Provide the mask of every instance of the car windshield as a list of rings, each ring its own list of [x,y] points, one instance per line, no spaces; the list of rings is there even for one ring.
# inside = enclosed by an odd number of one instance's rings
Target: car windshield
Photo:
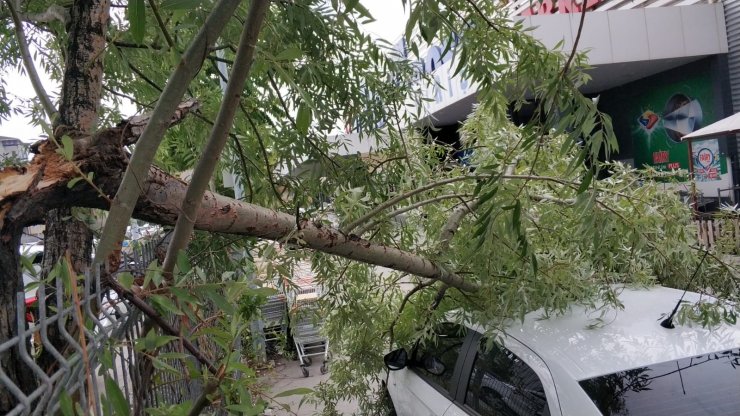
[[[581,386],[605,416],[616,415],[669,415],[673,416],[704,415],[737,415],[740,408],[740,395],[737,390],[740,385],[740,348],[661,363],[579,381]]]

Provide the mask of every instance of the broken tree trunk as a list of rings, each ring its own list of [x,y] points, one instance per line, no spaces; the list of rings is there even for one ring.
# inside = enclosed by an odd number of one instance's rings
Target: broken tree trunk
[[[127,166],[128,157],[121,144],[134,142],[138,131],[130,126],[141,126],[146,120],[140,120],[137,124],[132,121],[123,122],[117,127],[105,130],[96,135],[75,141],[75,162],[83,172],[94,172],[95,190],[82,180],[69,190],[67,183],[77,175],[72,163],[63,159],[56,151],[52,143],[45,142],[37,147],[39,153],[26,169],[0,171],[0,228],[10,223],[34,223],[49,206],[80,206],[107,209],[108,199],[115,192]],[[347,235],[328,226],[308,220],[297,221],[294,216],[212,193],[206,191],[196,217],[195,228],[200,230],[257,237],[277,241],[297,243],[309,248],[355,260],[439,280],[463,291],[475,291],[477,286],[424,257],[395,248],[376,244],[351,234]],[[187,187],[186,183],[155,167],[150,167],[147,172],[137,172],[141,193],[134,211],[136,218],[160,224],[175,224]],[[195,105],[191,102],[181,105],[172,122],[179,120]]]
[[[16,257],[16,263],[2,269],[11,272],[3,280],[3,294],[15,293],[22,289],[17,256],[9,256],[9,250],[17,248],[20,226],[39,223],[50,208],[75,206],[108,209],[110,198],[116,192],[128,165],[129,156],[123,146],[135,142],[147,119],[130,120],[92,136],[81,137],[74,141],[74,157],[71,162],[62,157],[53,142],[45,141],[33,147],[37,155],[27,167],[0,170],[0,265],[9,261],[5,256]],[[205,192],[194,222],[197,230],[249,236],[296,244],[307,248],[440,281],[459,290],[470,292],[477,290],[478,286],[427,258],[392,247],[376,244],[352,234],[345,234],[329,226],[209,192]],[[152,165],[147,171],[135,172],[141,192],[134,210],[134,217],[162,225],[175,224],[187,191],[187,184]],[[94,172],[94,187],[80,180],[71,188],[67,184],[82,173]],[[173,124],[198,105],[192,102],[182,104],[171,121]],[[15,306],[7,303],[0,305],[7,317],[14,316]],[[0,333],[0,344],[15,332],[13,327]]]

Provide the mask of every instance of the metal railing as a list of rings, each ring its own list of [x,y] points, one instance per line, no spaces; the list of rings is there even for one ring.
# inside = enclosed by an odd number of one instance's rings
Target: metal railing
[[[16,294],[16,336],[0,344],[0,358],[20,357],[14,369],[0,368],[0,395],[5,394],[12,407],[7,414],[57,414],[65,400],[83,406],[80,410],[86,414],[110,414],[110,387],[114,384],[128,404],[133,414],[144,414],[146,408],[182,403],[188,400],[195,401],[202,393],[202,381],[189,377],[191,369],[200,370],[200,363],[192,357],[185,358],[180,343],[170,342],[157,348],[154,354],[137,347],[137,340],[144,338],[155,325],[149,324],[138,309],[102,284],[100,275],[87,273],[82,281],[67,276],[55,278],[51,283],[39,284],[36,293],[36,301],[32,303],[22,291]],[[163,239],[152,239],[138,244],[124,256],[121,271],[130,271],[135,275],[143,274],[163,244]],[[213,358],[223,355],[222,348],[206,337],[200,337],[192,342],[204,353]],[[18,382],[18,371],[33,374],[34,384]],[[174,315],[165,318],[172,323],[178,318]],[[177,359],[166,359],[167,356],[177,356]]]
[[[60,279],[55,279],[55,286],[39,285],[37,293],[39,301],[35,310],[27,310],[24,292],[17,294],[17,335],[0,345],[0,355],[8,354],[14,349],[22,361],[22,366],[34,374],[37,381],[35,388],[16,385],[4,370],[0,368],[0,389],[5,389],[15,398],[17,405],[7,414],[52,414],[58,411],[63,396],[77,396],[79,403],[86,403],[90,413],[98,414],[102,412],[101,394],[104,390],[104,377],[109,377],[121,386],[126,397],[132,397],[132,386],[139,381],[134,379],[137,373],[128,371],[131,366],[133,354],[131,345],[141,320],[137,311],[118,299],[108,291],[101,288],[100,277],[86,277],[81,288],[65,283]],[[54,360],[52,368],[41,368],[37,360],[42,353]],[[49,335],[51,331],[56,331],[64,346],[54,345]],[[119,364],[106,369],[101,360],[104,355]],[[75,296],[65,296],[65,292],[76,293],[79,288],[83,292]],[[33,314],[33,319],[28,319],[27,313]],[[108,341],[122,341],[114,343]]]

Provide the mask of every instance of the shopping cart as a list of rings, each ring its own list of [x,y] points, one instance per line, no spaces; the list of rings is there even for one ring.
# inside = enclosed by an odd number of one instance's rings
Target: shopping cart
[[[328,364],[330,359],[328,339],[320,333],[323,322],[318,306],[319,288],[315,286],[296,287],[289,293],[288,300],[291,313],[292,332],[295,345],[302,372],[305,378],[309,376],[308,366],[312,365],[312,357],[323,356],[323,361],[320,371],[322,375],[328,372]]]
[[[268,298],[265,304],[261,307],[264,337],[265,342],[272,342],[286,339],[287,333],[288,314],[287,305],[287,300],[285,294],[277,294]]]

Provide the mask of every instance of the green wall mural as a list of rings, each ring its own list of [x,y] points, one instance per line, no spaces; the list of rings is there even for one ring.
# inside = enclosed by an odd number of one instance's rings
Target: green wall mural
[[[679,80],[674,73],[667,82],[661,74],[610,91],[604,110],[612,116],[620,142],[631,139],[631,154],[637,167],[651,166],[659,170],[689,169],[689,151],[687,143],[681,141],[682,136],[718,120],[713,107],[712,82],[708,70],[697,70],[693,68],[680,74]],[[698,181],[714,181],[727,172],[726,159],[720,156],[716,139],[694,143],[694,165],[702,170],[695,169]],[[697,153],[697,144],[702,150],[701,154]]]

